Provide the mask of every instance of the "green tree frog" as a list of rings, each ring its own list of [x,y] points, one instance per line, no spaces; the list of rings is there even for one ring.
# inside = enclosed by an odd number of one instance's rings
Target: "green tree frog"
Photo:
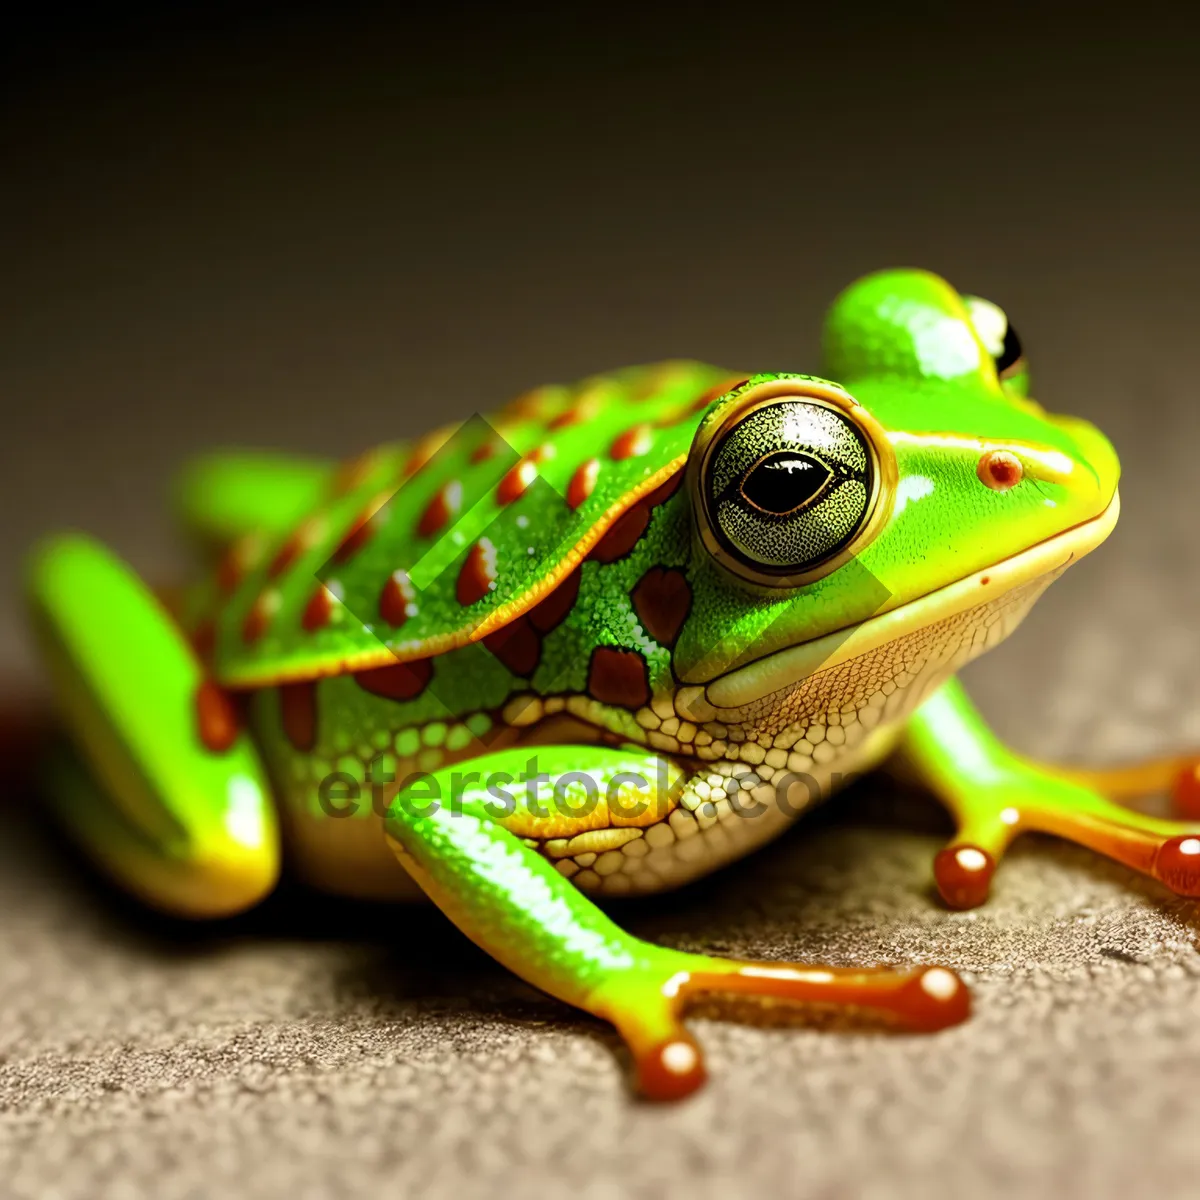
[[[183,521],[210,560],[192,589],[164,598],[89,536],[54,536],[31,555],[28,585],[34,624],[71,743],[48,765],[49,791],[69,831],[122,885],[167,912],[206,918],[246,909],[272,890],[285,859],[298,877],[332,892],[391,900],[427,896],[468,936],[526,981],[613,1024],[629,1048],[639,1091],[660,1100],[689,1094],[706,1076],[701,1051],[682,1019],[695,998],[854,1005],[916,1030],[938,1030],[969,1015],[966,986],[943,966],[860,969],[712,957],[660,947],[626,934],[597,901],[669,890],[749,853],[851,777],[888,762],[915,774],[951,809],[958,833],[932,867],[943,900],[956,909],[982,904],[998,862],[1015,835],[1034,829],[1080,842],[1187,895],[1200,895],[1200,826],[1142,815],[1116,801],[1165,784],[1181,762],[1108,773],[1049,768],[1009,750],[989,730],[954,677],[961,666],[1009,636],[1047,585],[1106,538],[1118,517],[1118,460],[1108,440],[1085,420],[1048,413],[1031,396],[1024,356],[1003,310],[924,271],[890,270],[859,279],[835,300],[825,321],[819,374],[746,374],[691,361],[664,361],[527,392],[502,409],[337,463],[264,453],[211,453],[184,472],[177,498]]]

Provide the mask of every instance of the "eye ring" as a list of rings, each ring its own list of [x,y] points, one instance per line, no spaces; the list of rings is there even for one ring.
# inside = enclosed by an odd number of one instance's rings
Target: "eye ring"
[[[703,547],[717,563],[743,581],[771,590],[804,586],[826,576],[851,559],[875,538],[891,514],[899,473],[892,447],[880,423],[839,385],[811,377],[793,376],[748,383],[735,391],[700,424],[689,460],[688,483],[696,532]],[[715,459],[733,429],[764,408],[791,403],[832,410],[833,415],[852,426],[868,459],[866,503],[850,535],[836,544],[824,555],[802,565],[783,566],[755,559],[734,544],[717,519],[716,507],[720,499],[709,486]],[[749,476],[780,451],[764,453],[741,472],[734,486],[741,488]],[[827,489],[823,486],[802,502],[792,512],[815,506]],[[828,470],[829,466],[815,452],[795,453],[790,457],[806,457]],[[770,516],[788,516],[792,513],[773,510]]]

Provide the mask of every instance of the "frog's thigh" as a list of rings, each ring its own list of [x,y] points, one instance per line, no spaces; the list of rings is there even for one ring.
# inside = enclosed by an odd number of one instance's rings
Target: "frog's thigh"
[[[175,503],[184,527],[205,545],[218,550],[246,533],[261,532],[267,535],[282,535],[321,500],[335,474],[337,465],[323,460],[276,453],[229,450],[210,453],[188,462],[175,485]]]
[[[46,764],[48,791],[70,833],[122,884],[156,906],[186,916],[217,916],[237,911],[257,901],[274,886],[279,870],[278,836],[266,778],[254,746],[238,728],[228,702],[207,678],[183,636],[141,581],[124,564],[93,540],[73,535],[52,540],[38,551],[31,565],[29,587],[35,622],[59,705],[78,753],[63,751]]]
[[[992,733],[955,679],[933,694],[910,719],[899,753],[949,807],[959,827],[954,841],[935,859],[935,878],[945,901],[953,907],[968,908],[984,902],[997,862],[1013,838],[1023,831],[1047,832],[1081,844],[1159,880],[1181,895],[1200,895],[1200,825],[1158,819],[1118,805],[1087,783],[1104,779],[1103,773],[1070,772],[1036,764],[1013,753]],[[1118,774],[1116,784],[1127,784],[1136,777],[1132,769]],[[1156,781],[1162,772],[1157,768],[1144,774],[1139,782]]]
[[[626,934],[545,858],[505,826],[513,811],[502,795],[506,781],[520,778],[530,756],[527,747],[495,752],[470,763],[478,777],[465,786],[450,767],[401,792],[390,809],[385,829],[397,855],[431,899],[473,940],[524,979],[559,998],[614,1023],[632,1052],[640,1090],[655,1098],[673,1098],[693,1090],[705,1077],[700,1052],[681,1022],[688,1003],[699,996],[844,1004],[874,1008],[914,1028],[936,1029],[964,1018],[969,1005],[965,987],[945,968],[850,970],[781,962],[759,963],[708,957],[659,947]],[[620,751],[594,746],[542,747],[536,767],[550,778],[546,792],[568,776],[591,778],[596,795],[606,795],[617,772],[651,783],[659,778],[660,760],[647,751]],[[655,789],[651,804],[664,802]]]

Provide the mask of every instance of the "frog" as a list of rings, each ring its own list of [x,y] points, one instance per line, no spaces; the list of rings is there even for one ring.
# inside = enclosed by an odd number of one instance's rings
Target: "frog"
[[[957,673],[1013,632],[1048,585],[1106,539],[1119,517],[1119,458],[1106,436],[1085,419],[1050,412],[1033,396],[1025,353],[1004,309],[927,271],[897,267],[858,278],[835,298],[822,325],[817,373],[743,372],[677,358],[530,389],[493,412],[373,447],[347,460],[261,451],[209,451],[183,470],[174,505],[199,559],[194,583],[176,592],[152,587],[90,534],[56,533],[30,553],[27,605],[66,737],[45,765],[45,794],[58,819],[102,870],[144,902],[185,919],[210,920],[242,912],[272,893],[284,869],[318,890],[387,904],[429,899],[461,931],[522,980],[614,1027],[628,1053],[634,1091],[653,1100],[679,1100],[703,1084],[708,1069],[687,1018],[696,1005],[834,1007],[927,1035],[969,1018],[968,986],[947,966],[754,961],[663,946],[626,932],[617,919],[622,898],[659,896],[728,865],[778,837],[803,814],[876,768],[919,782],[948,808],[956,832],[931,865],[937,891],[950,910],[982,905],[1007,847],[1030,830],[1080,843],[1185,896],[1200,896],[1200,845],[1194,760],[1181,757],[1110,770],[1044,764],[1007,747],[971,702]],[[1151,817],[1127,801],[1168,786],[1184,812]]]

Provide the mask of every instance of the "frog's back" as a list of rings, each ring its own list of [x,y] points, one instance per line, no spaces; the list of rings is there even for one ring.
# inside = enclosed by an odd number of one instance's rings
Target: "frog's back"
[[[703,411],[732,381],[728,372],[698,362],[674,361],[627,369],[566,386],[546,386],[520,396],[494,415],[440,427],[415,442],[377,446],[336,472],[320,500],[286,535],[249,534],[237,540],[194,600],[187,623],[219,682],[231,688],[251,688],[366,670],[422,659],[468,644],[502,628],[551,592],[630,505],[680,472]]]

